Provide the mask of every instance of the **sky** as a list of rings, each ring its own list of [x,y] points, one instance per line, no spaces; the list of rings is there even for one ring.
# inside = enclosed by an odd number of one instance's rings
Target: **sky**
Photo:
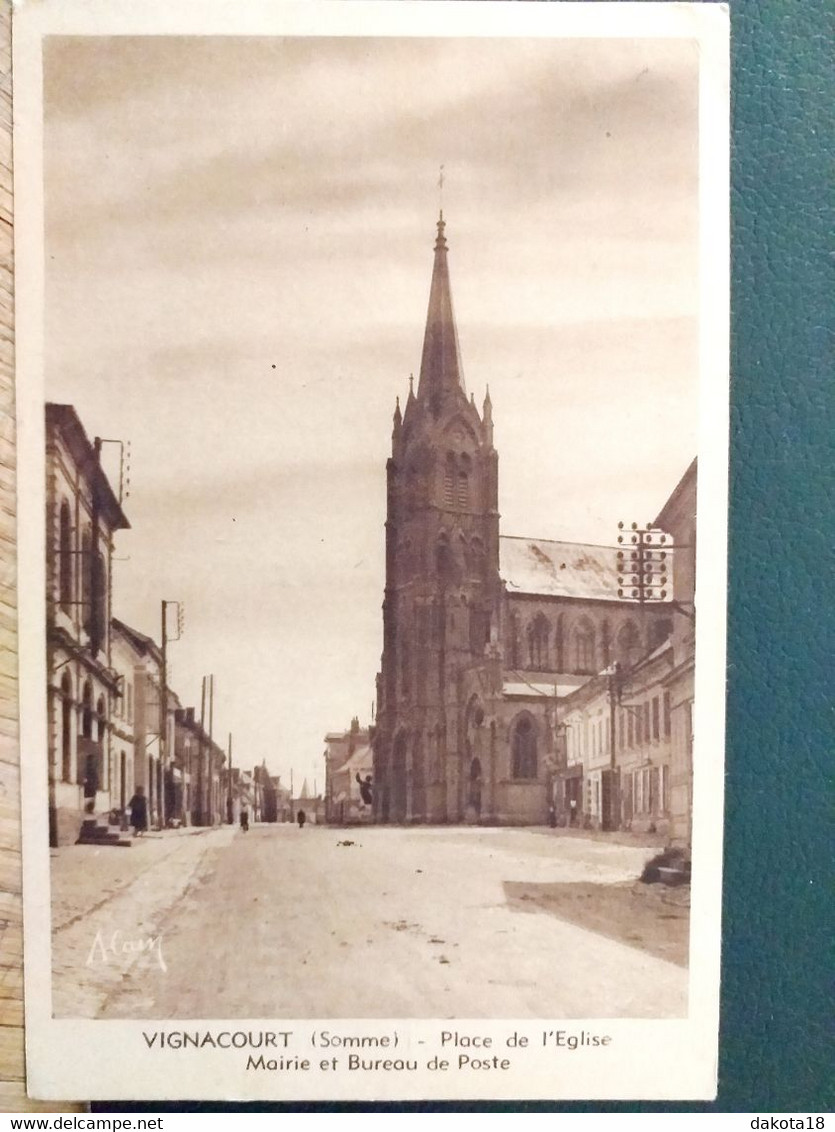
[[[234,737],[235,761],[324,787],[324,733],[369,721],[382,644],[385,477],[395,399],[419,368],[443,165],[450,275],[466,383],[480,404],[488,383],[494,412],[502,533],[611,544],[619,521],[651,521],[695,455],[698,399],[698,49],[689,40],[147,37],[48,38],[44,48],[45,397],[75,405],[88,434],[130,441],[129,530],[116,536],[113,614],[158,639],[161,598],[185,603],[185,633],[169,650],[172,686],[185,706],[199,704],[202,675],[215,674],[215,735]]]

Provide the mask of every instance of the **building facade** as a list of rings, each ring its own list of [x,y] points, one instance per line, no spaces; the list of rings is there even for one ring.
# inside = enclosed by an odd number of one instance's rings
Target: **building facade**
[[[148,801],[148,817],[151,828],[158,828],[173,815],[175,807],[172,762],[168,758],[163,768],[162,761],[165,753],[174,751],[176,702],[170,691],[167,697],[167,719],[162,723],[162,656],[160,648],[153,639],[114,617],[111,622],[114,645],[114,665],[119,673],[121,696],[121,712],[126,718],[118,721],[131,729],[133,739],[132,768],[132,792],[125,795],[128,800],[137,787],[141,786]],[[159,742],[163,725],[166,729],[164,750]]]
[[[670,823],[671,697],[664,684],[672,668],[672,647],[669,638],[630,670],[614,669],[598,674],[562,702],[559,721],[565,737],[565,758],[558,768],[554,785],[554,805],[557,824],[591,828],[616,828],[667,835]]]
[[[89,440],[73,406],[48,403],[46,407],[46,502],[48,771],[50,844],[56,845],[100,838],[99,820],[126,828],[130,798],[140,786],[146,795],[151,828],[183,824],[215,825],[228,819],[228,781],[225,752],[212,738],[210,697],[208,731],[195,718],[194,708],[185,709],[165,677],[162,648],[150,637],[112,615],[112,559],[115,532],[129,527],[118,497],[101,467],[102,439]],[[276,812],[275,789],[264,766],[257,769],[259,808],[264,793],[267,807]]]
[[[418,389],[411,382],[404,410],[396,403],[387,473],[386,576],[383,609],[383,650],[377,684],[377,717],[373,737],[374,818],[381,822],[480,822],[492,824],[539,824],[548,820],[560,748],[559,702],[616,658],[631,665],[666,638],[672,626],[669,601],[639,613],[634,603],[619,598],[615,549],[537,539],[501,537],[498,507],[498,455],[493,444],[492,405],[488,390],[480,412],[465,389],[452,303],[443,215],[438,226]]]
[[[183,824],[202,826],[222,824],[229,820],[229,796],[230,778],[226,769],[227,755],[196,716],[195,708],[175,706],[174,711],[175,721],[173,745],[174,758],[171,773],[173,808],[170,812]],[[240,779],[232,771],[233,800],[239,797]],[[236,820],[237,808],[231,817]],[[173,698],[170,688],[167,697]]]
[[[122,632],[118,619],[111,618],[111,653],[112,665],[118,675],[119,694],[115,699],[112,721],[113,773],[111,795],[111,802],[121,815],[125,815],[137,784],[135,769],[136,755],[136,737],[135,724],[137,668],[142,662],[141,654],[130,636]]]
[[[278,819],[278,780],[275,776],[271,776],[264,761],[260,766],[256,766],[253,771],[253,777],[259,786],[261,801],[260,821],[267,823],[276,823]]]
[[[666,687],[670,700],[671,722],[670,786],[670,822],[669,837],[672,845],[689,848],[691,844],[694,758],[695,638],[697,589],[696,585],[697,507],[697,463],[694,459],[656,519],[656,525],[670,532],[676,548],[673,573],[673,589],[672,668],[666,680]]]
[[[114,766],[113,718],[120,693],[119,677],[112,664],[111,620],[112,560],[115,533],[130,527],[119,500],[101,467],[101,439],[89,440],[73,407],[50,403],[46,407],[46,505],[48,766],[50,843],[55,846],[76,840],[84,816],[109,812],[122,796],[121,753],[128,738],[117,737],[118,761]]]
[[[325,738],[326,747],[324,754],[326,770],[324,805],[326,822],[339,825],[369,822],[373,815],[373,780],[374,768],[369,729],[361,726],[355,716],[348,731],[328,733]]]
[[[690,846],[692,801],[695,605],[696,464],[694,460],[653,525],[669,533],[675,549],[669,631],[662,642],[632,664],[616,663],[592,678],[560,702],[559,727],[564,739],[564,758],[560,759],[554,779],[554,805],[558,824],[598,828],[608,825],[620,828],[662,834],[670,845],[684,848]],[[607,824],[607,806],[611,800],[617,809],[615,819]]]

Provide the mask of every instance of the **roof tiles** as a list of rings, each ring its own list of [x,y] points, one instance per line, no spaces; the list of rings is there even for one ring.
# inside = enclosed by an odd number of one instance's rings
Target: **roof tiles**
[[[502,536],[500,540],[500,573],[509,594],[519,593],[572,598],[618,601],[618,574],[615,548],[578,543]]]

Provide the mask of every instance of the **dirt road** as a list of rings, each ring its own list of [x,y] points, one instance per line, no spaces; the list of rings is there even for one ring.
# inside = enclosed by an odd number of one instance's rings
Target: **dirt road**
[[[686,1011],[687,969],[659,956],[674,952],[659,945],[672,917],[645,915],[635,931],[606,927],[605,906],[615,888],[633,880],[656,850],[569,837],[542,830],[459,828],[364,828],[346,831],[323,827],[257,826],[248,833],[182,839],[182,847],[160,862],[160,878],[145,870],[138,882],[156,898],[134,924],[129,884],[95,911],[96,921],[125,938],[159,936],[158,949],[85,965],[81,980],[100,981],[99,994],[61,994],[61,983],[72,979],[73,957],[60,955],[61,937],[75,932],[75,973],[94,925],[81,917],[57,937],[56,1004],[65,1002],[69,1013],[115,1018],[362,1018],[681,1017]],[[583,886],[583,899],[591,914],[563,916],[564,901],[520,898],[525,892],[557,892],[560,886]],[[181,854],[183,874],[175,878]]]

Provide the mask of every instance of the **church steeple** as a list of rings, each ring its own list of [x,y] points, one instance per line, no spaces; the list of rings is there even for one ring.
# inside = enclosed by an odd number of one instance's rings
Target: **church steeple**
[[[503,679],[498,645],[503,597],[499,560],[498,457],[492,443],[492,418],[488,393],[482,420],[474,400],[465,391],[451,297],[444,218],[440,212],[419,381],[410,381],[403,409],[395,408],[391,455],[386,464],[385,583],[383,606],[383,651],[378,681],[374,749],[375,819],[382,822],[463,821],[489,752],[470,745],[470,731],[477,731],[476,744],[493,734],[484,717],[471,727],[454,699],[475,687],[500,699]],[[500,777],[492,745],[486,781],[497,782]]]
[[[444,395],[461,393],[465,391],[452,303],[447,256],[447,245],[444,233],[445,224],[441,210],[437,228],[437,236],[434,248],[434,262],[418,389],[418,400],[428,400],[434,411],[438,412]]]

